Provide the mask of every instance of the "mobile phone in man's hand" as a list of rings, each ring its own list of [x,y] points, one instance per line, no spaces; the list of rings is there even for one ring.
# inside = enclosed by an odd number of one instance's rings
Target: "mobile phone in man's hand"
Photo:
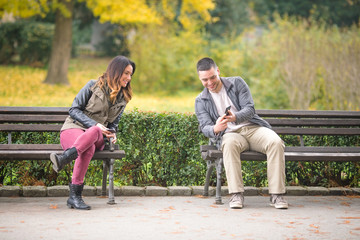
[[[229,111],[231,107],[232,106],[228,106],[225,111],[226,116],[228,116],[230,114]]]

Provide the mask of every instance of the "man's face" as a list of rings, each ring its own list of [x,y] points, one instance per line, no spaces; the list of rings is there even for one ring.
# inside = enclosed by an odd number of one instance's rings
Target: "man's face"
[[[218,68],[214,69],[214,67],[211,68],[211,69],[204,71],[199,71],[198,74],[199,78],[201,81],[204,87],[208,89],[209,91],[213,92],[217,92],[220,90],[221,86],[221,81],[219,76],[220,72]]]

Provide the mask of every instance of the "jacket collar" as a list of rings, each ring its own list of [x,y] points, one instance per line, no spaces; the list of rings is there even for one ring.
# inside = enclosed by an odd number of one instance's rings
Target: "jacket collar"
[[[233,83],[231,82],[226,78],[220,78],[221,81],[227,92],[229,92],[229,90],[233,87]],[[210,99],[211,97],[211,95],[208,89],[206,88],[204,88],[201,94],[201,98],[204,99]]]

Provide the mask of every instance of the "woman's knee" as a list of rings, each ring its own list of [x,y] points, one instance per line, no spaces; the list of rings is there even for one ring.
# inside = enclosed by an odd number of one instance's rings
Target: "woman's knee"
[[[86,130],[86,132],[91,133],[95,135],[99,135],[102,136],[102,129],[101,131],[100,127],[96,126],[93,126],[89,128]]]

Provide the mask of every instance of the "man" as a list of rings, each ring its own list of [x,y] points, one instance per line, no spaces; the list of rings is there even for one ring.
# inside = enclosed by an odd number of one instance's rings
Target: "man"
[[[284,144],[280,137],[272,130],[269,124],[255,113],[254,103],[249,88],[243,79],[239,77],[219,77],[220,71],[214,61],[210,58],[203,58],[197,62],[197,73],[205,89],[198,95],[195,101],[195,111],[203,134],[212,140],[223,153],[223,160],[225,169],[229,192],[232,195],[229,202],[230,208],[242,208],[244,204],[244,189],[241,165],[240,153],[247,150],[251,150],[263,153],[267,155],[267,173],[270,197],[270,205],[278,209],[288,209],[288,204],[283,197],[285,190],[285,169]],[[229,111],[225,112],[228,106],[230,106]]]

